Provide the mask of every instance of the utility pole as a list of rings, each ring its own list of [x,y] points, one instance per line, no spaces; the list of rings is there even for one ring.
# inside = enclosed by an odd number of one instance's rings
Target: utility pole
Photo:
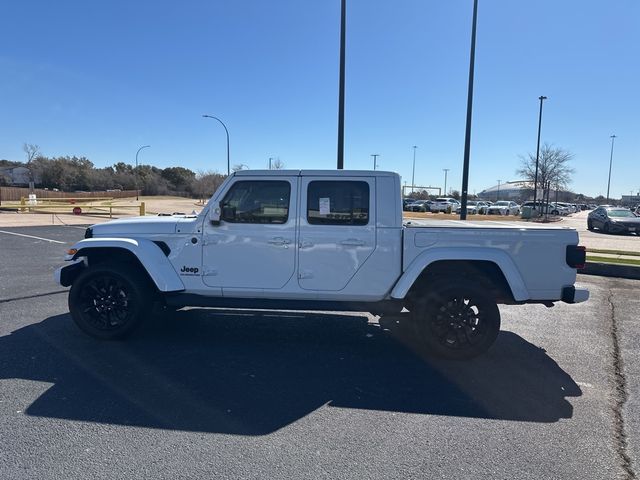
[[[450,171],[451,170],[447,168],[443,170],[445,174],[444,181],[444,196],[448,195],[447,194],[447,179],[448,171]]]
[[[344,169],[344,114],[345,92],[345,49],[346,27],[346,0],[341,0],[341,19],[340,42],[340,61],[339,84],[339,107],[338,130],[338,141],[337,164],[337,169]]]
[[[371,155],[373,158],[373,170],[376,170],[377,161],[377,157],[381,155],[378,154],[371,154]]]
[[[497,180],[498,184],[498,187],[497,192],[496,201],[499,201],[499,195],[500,191],[501,179],[499,179]]]
[[[543,101],[548,98],[544,96],[540,96],[539,99],[540,103],[539,112],[539,119],[537,140],[536,161],[535,173],[534,180],[534,195],[533,202],[534,200],[533,208],[536,209],[537,191],[539,160],[540,141],[541,133],[541,125],[542,115]],[[544,201],[544,194],[543,199]],[[543,187],[544,190],[544,184]]]
[[[473,10],[472,31],[469,74],[468,87],[467,110],[465,138],[462,181],[461,204],[460,220],[466,220],[467,216],[467,197],[469,169],[472,112],[473,94],[474,70],[475,54],[476,34],[477,16],[478,0],[474,0]]]
[[[273,169],[272,168],[272,161],[273,157],[269,157],[269,170]]]
[[[611,149],[610,158],[609,173],[608,177],[607,196],[607,203],[609,203],[610,185],[611,174],[612,166],[613,153],[614,147],[614,143],[616,136],[615,134],[614,134],[610,136],[611,140]]]
[[[412,193],[413,193],[415,185],[415,170],[416,152],[417,146],[414,145],[412,148],[413,148],[413,159],[412,178]]]

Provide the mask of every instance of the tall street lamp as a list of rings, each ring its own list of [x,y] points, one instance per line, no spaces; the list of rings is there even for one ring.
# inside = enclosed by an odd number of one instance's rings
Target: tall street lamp
[[[548,98],[545,96],[540,96],[539,99],[540,103],[539,112],[539,119],[537,140],[536,159],[535,173],[534,180],[534,186],[533,209],[536,209],[537,191],[539,160],[540,141],[541,133],[541,125],[542,115],[543,101]]]
[[[216,120],[222,125],[224,129],[226,134],[227,156],[227,175],[230,175],[230,165],[229,144],[229,133],[227,128],[225,124],[218,118],[214,116],[203,114],[202,117],[206,118],[210,118]]]
[[[445,173],[444,182],[444,194],[442,195],[446,196],[447,192],[447,179],[448,171],[450,171],[450,169],[446,168],[448,169],[443,169],[444,173]]]
[[[371,157],[373,157],[373,170],[376,170],[377,162],[377,157],[381,156],[378,154],[371,154]]]
[[[609,173],[608,177],[607,196],[607,203],[609,203],[610,184],[612,165],[613,153],[614,147],[614,143],[616,136],[615,134],[614,134],[610,136],[611,140],[611,149],[610,158]]]
[[[417,146],[414,145],[412,148],[413,148],[413,159],[412,178],[412,193],[413,193],[415,185],[415,170],[416,152]]]
[[[340,42],[340,60],[339,83],[339,107],[338,130],[337,169],[344,169],[344,115],[345,93],[345,49],[346,27],[346,0],[341,0],[341,19]]]
[[[467,110],[464,155],[463,165],[460,220],[466,220],[467,216],[467,196],[469,168],[471,130],[473,93],[474,70],[476,35],[477,14],[478,0],[474,0],[473,11],[470,61],[468,87]]]
[[[499,195],[500,191],[501,179],[499,179],[497,180],[498,184],[498,187],[497,192],[496,201],[499,201]]]
[[[144,145],[139,148],[136,153],[135,162],[136,171],[134,176],[136,184],[136,201],[140,200],[139,199],[138,180],[138,156],[141,150],[145,148],[149,148],[151,146],[149,145]]]

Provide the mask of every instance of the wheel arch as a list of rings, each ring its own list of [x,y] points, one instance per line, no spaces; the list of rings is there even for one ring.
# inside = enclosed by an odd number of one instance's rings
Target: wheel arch
[[[93,264],[118,261],[137,266],[140,270],[146,274],[158,291],[163,292],[184,291],[184,284],[161,248],[152,241],[144,239],[135,240],[129,239],[87,239],[76,243],[73,247],[77,251],[70,260],[87,259],[84,266]],[[67,279],[71,284],[75,277]]]
[[[491,288],[498,298],[506,303],[524,301],[530,297],[519,271],[508,253],[494,249],[468,249],[464,251],[458,251],[454,248],[429,250],[416,257],[406,270],[391,292],[391,297],[401,299],[423,287],[435,278],[447,277],[472,278]]]

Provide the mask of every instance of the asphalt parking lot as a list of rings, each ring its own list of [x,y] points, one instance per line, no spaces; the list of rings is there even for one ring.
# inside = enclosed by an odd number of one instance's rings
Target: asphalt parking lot
[[[581,276],[578,281],[590,289],[592,297],[586,304],[546,306],[502,306],[503,330],[489,354],[470,362],[452,363],[430,360],[399,323],[362,314],[316,314],[190,309],[156,321],[125,342],[102,343],[82,335],[69,318],[65,290],[52,282],[52,273],[68,246],[83,235],[83,228],[54,226],[0,229],[0,479],[141,478],[373,478],[634,479],[640,466],[640,430],[639,281]]]

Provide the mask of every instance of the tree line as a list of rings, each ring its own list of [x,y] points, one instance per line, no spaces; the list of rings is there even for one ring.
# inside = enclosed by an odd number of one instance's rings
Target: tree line
[[[111,166],[100,168],[96,167],[91,160],[83,156],[62,156],[50,158],[41,154],[37,145],[24,144],[26,162],[0,160],[0,167],[13,167],[22,166],[29,169],[32,181],[39,187],[67,191],[139,190],[142,195],[177,195],[208,198],[227,177],[215,171],[201,171],[195,172],[185,167],[169,167],[164,169],[148,165],[133,166],[120,161]],[[0,175],[0,185],[7,184],[7,179]]]

